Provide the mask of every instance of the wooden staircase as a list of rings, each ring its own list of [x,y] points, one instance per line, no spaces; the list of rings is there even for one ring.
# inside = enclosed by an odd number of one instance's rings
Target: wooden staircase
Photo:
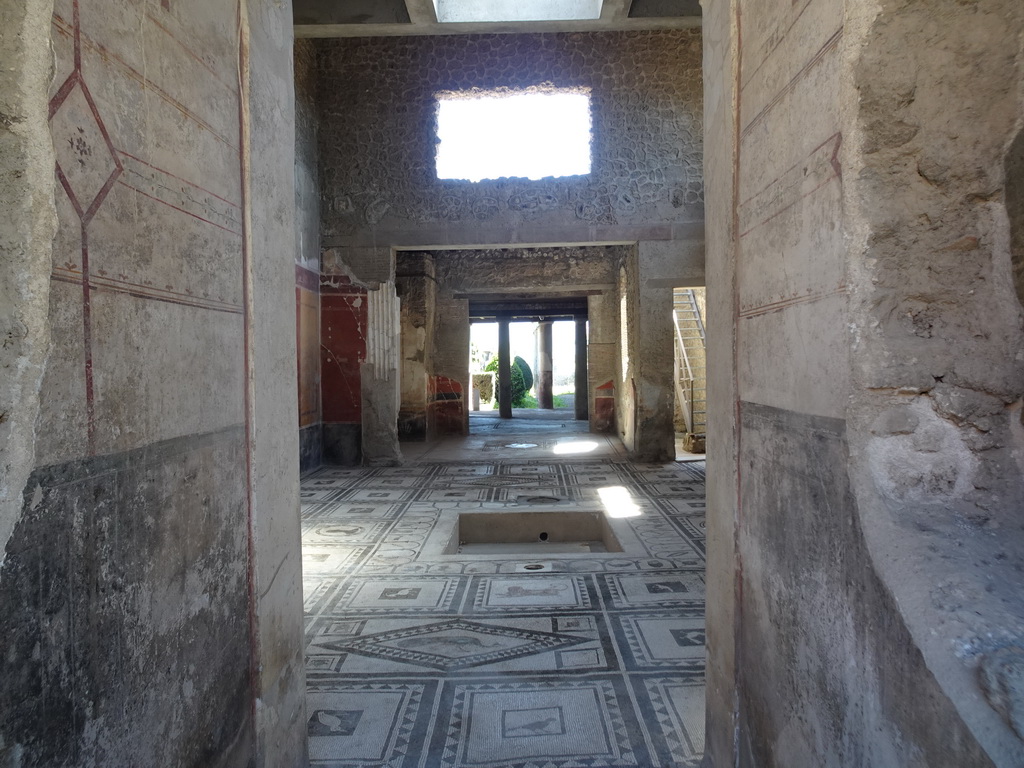
[[[706,434],[706,340],[705,327],[694,290],[676,288],[673,297],[673,318],[676,341],[675,350],[675,376],[676,396],[686,430],[690,434],[702,436]]]

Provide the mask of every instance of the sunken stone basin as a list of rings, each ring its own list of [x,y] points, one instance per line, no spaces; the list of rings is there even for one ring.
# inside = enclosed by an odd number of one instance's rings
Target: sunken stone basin
[[[551,511],[544,511],[461,513],[445,554],[474,554],[527,553],[537,555],[545,554],[622,552],[623,548],[603,513],[594,511]]]

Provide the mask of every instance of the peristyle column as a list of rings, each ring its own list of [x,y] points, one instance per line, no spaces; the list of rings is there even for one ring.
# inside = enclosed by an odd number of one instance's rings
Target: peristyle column
[[[499,414],[501,418],[512,418],[512,412],[510,339],[509,318],[499,318],[498,383]]]
[[[552,322],[540,322],[538,338],[539,344],[537,386],[537,396],[540,409],[553,409],[553,393]]]
[[[589,395],[587,349],[588,340],[587,333],[587,318],[576,317],[575,321],[576,325],[575,346],[575,395],[574,399],[576,420],[589,420]]]

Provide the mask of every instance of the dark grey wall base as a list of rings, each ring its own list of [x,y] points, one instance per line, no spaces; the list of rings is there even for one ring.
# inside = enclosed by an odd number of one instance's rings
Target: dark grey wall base
[[[246,461],[244,429],[237,427],[218,432],[168,440],[136,450],[36,469],[27,486],[23,513],[8,544],[0,584],[0,764],[21,749],[20,766],[95,765],[245,765],[252,745],[249,631],[248,627]]]
[[[818,764],[821,754],[842,755],[845,765],[875,765],[877,755],[892,755],[892,765],[923,765],[946,768],[991,765],[925,664],[891,596],[875,573],[863,536],[847,470],[849,459],[844,421],[743,402],[742,407],[741,552],[757,552],[757,558],[742,563],[742,622],[737,648],[740,694],[741,763],[745,765]],[[782,735],[793,730],[796,722],[805,730],[806,747],[790,744],[787,757],[776,753]]]
[[[323,427],[322,423],[316,423],[299,429],[300,463],[300,472],[305,472],[318,468],[323,462]]]
[[[348,466],[356,466],[361,463],[362,455],[361,443],[362,433],[362,425],[350,423],[324,423],[322,427],[323,443],[323,463],[328,464]]]

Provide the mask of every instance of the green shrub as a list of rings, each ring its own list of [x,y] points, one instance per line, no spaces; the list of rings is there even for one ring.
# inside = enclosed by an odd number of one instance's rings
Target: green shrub
[[[510,368],[511,374],[511,383],[512,407],[523,407],[524,399],[528,389],[525,385],[525,380],[522,368],[518,364],[521,358],[516,357]],[[498,358],[493,358],[486,367],[484,371],[498,373]],[[497,405],[499,401],[499,392],[500,388],[496,381],[494,399]]]
[[[524,359],[516,355],[512,364],[519,367],[523,375],[525,389],[528,393],[533,388],[534,382],[534,376],[530,367]]]

